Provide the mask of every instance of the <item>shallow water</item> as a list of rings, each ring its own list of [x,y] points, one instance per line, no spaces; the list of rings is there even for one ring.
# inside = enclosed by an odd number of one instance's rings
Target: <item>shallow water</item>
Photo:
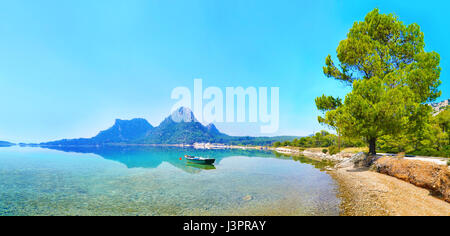
[[[339,215],[339,202],[336,185],[330,176],[321,170],[323,163],[310,161],[304,158],[294,158],[277,155],[271,152],[234,150],[197,150],[185,148],[141,147],[62,148],[57,150],[29,147],[2,147],[0,151],[0,215]],[[185,154],[206,156],[217,158],[214,167],[210,168],[187,164],[185,160],[178,159]]]

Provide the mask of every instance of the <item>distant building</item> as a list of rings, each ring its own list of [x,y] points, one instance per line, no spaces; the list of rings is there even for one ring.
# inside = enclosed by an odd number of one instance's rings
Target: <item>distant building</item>
[[[209,143],[194,143],[193,146],[194,148],[199,149],[225,149],[230,148],[229,146],[225,144]]]
[[[436,115],[438,114],[445,108],[449,105],[450,101],[450,99],[446,99],[448,100],[445,100],[441,102],[436,103],[432,103],[428,104],[433,108],[433,112],[434,114],[432,115]]]

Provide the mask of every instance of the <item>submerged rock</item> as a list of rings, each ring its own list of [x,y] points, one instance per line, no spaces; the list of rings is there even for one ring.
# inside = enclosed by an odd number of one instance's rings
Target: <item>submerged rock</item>
[[[253,199],[254,198],[250,195],[247,195],[242,198],[244,201],[249,201]]]

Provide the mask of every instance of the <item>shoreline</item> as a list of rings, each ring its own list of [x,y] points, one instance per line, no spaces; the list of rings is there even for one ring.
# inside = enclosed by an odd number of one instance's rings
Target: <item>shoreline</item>
[[[339,196],[341,199],[341,215],[346,216],[450,216],[450,204],[439,198],[431,194],[429,190],[421,188],[402,180],[364,168],[347,167],[347,168],[338,169],[328,172],[337,183],[339,190]]]
[[[173,147],[183,147],[199,149],[234,149],[272,151],[283,155],[294,156],[301,156],[318,161],[326,161],[333,164],[329,167],[325,168],[326,172],[335,180],[338,188],[338,196],[341,200],[340,207],[341,211],[340,215],[347,216],[397,216],[401,215],[412,216],[450,216],[450,203],[432,195],[430,190],[416,186],[411,183],[392,176],[374,171],[367,167],[356,167],[349,161],[356,153],[346,152],[342,152],[338,154],[332,155],[322,153],[320,149],[306,149],[291,147],[276,148],[267,146],[244,146],[234,145],[220,146],[210,145],[206,146],[175,144],[115,144],[112,146],[150,146]],[[436,161],[437,159],[429,157],[425,158],[420,157],[413,161],[423,161],[431,165],[440,165]],[[48,145],[40,147],[51,147]],[[412,158],[404,158],[407,160]]]
[[[323,153],[306,150],[301,152],[295,151],[288,153],[283,150],[282,154],[289,155],[302,155],[308,158],[323,161],[333,161],[336,165],[332,168],[327,169],[327,173],[335,180],[338,186],[339,192],[338,196],[341,200],[341,211],[340,215],[345,216],[450,216],[450,203],[432,194],[430,190],[416,186],[411,183],[392,176],[374,171],[368,167],[356,167],[352,162],[350,166],[348,161],[353,154],[343,153],[331,156]],[[429,160],[426,164],[437,163],[433,160]],[[424,161],[420,159],[415,161]]]

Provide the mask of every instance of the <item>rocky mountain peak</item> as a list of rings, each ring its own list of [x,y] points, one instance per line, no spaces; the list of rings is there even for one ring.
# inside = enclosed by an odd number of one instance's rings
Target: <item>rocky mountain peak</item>
[[[185,107],[180,107],[172,113],[170,117],[172,120],[173,121],[178,123],[179,122],[197,122],[197,120],[194,115],[192,111],[189,108]]]

